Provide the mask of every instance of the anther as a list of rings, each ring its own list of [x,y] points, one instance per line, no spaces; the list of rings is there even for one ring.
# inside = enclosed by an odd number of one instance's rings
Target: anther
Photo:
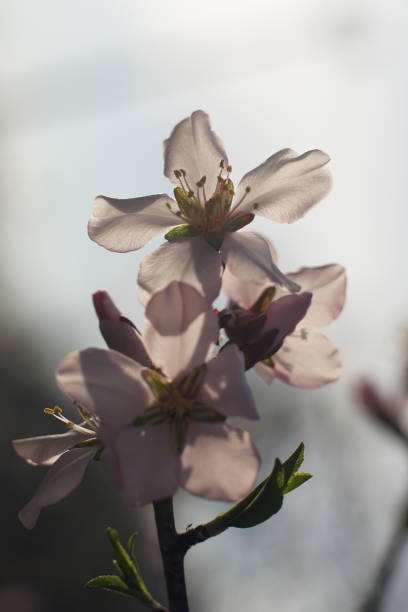
[[[254,203],[253,206],[253,210],[257,210],[259,208],[259,204],[258,203]]]
[[[53,415],[54,414],[54,410],[49,408],[44,408],[44,412],[45,414],[49,414]]]
[[[222,159],[219,164],[219,167],[222,169],[224,169],[224,160]]]
[[[229,165],[227,167],[227,171],[229,174],[232,170],[232,167],[233,166]]]
[[[249,186],[248,185],[245,189],[245,192],[248,193],[251,191],[251,187]]]
[[[172,209],[170,203],[166,202],[165,204],[167,208],[171,211]]]
[[[186,175],[186,171],[184,169],[180,169],[180,172],[184,178]]]
[[[181,176],[181,174],[179,170],[174,170],[174,173],[177,179],[179,179]]]
[[[53,410],[54,410],[55,413],[60,414],[62,413],[62,409],[59,406],[55,405]]]

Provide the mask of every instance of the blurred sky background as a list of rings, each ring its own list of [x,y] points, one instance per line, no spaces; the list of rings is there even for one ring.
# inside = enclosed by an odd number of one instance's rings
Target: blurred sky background
[[[281,270],[338,262],[347,267],[349,283],[346,311],[326,332],[340,349],[345,369],[342,381],[321,390],[304,391],[286,387],[279,381],[269,388],[255,374],[249,376],[264,419],[251,430],[264,458],[264,475],[277,455],[285,459],[303,438],[307,447],[304,468],[315,475],[312,481],[287,498],[278,517],[248,532],[232,531],[191,551],[186,560],[193,612],[243,610],[294,612],[352,612],[368,588],[405,489],[407,466],[404,450],[357,411],[352,386],[362,373],[370,374],[382,389],[392,392],[399,380],[403,329],[408,324],[407,225],[407,44],[408,10],[405,2],[378,0],[229,1],[61,0],[3,0],[0,6],[1,118],[2,122],[0,203],[2,220],[1,265],[2,364],[18,374],[16,385],[49,386],[51,406],[59,397],[52,378],[57,365],[70,350],[103,345],[91,303],[92,291],[107,289],[123,312],[142,326],[143,311],[136,298],[136,277],[141,258],[159,244],[158,240],[136,253],[114,255],[88,240],[86,226],[95,194],[125,198],[170,191],[170,185],[163,175],[162,143],[176,123],[199,107],[207,111],[228,152],[234,181],[282,147],[292,147],[300,153],[318,147],[330,154],[334,185],[332,193],[296,224],[284,226],[259,220],[255,228],[270,238],[279,252]],[[13,413],[10,428],[2,432],[2,447],[8,448],[10,438],[32,435],[25,414],[38,421],[36,433],[45,432],[42,402],[18,407],[6,404]],[[179,528],[213,517],[223,506],[180,494],[176,503]],[[386,612],[405,612],[408,595],[406,554],[387,600]],[[17,560],[2,590],[22,587],[26,578]],[[25,479],[12,485],[20,490],[16,504],[25,502],[33,492]],[[17,531],[22,542],[31,538],[16,521],[4,528]],[[80,509],[84,485],[66,502]],[[27,612],[49,610],[40,603],[45,591]],[[109,600],[116,610],[132,609],[114,597]],[[87,610],[95,594],[87,593]],[[11,452],[7,461],[20,463]],[[107,573],[109,565],[94,570]]]

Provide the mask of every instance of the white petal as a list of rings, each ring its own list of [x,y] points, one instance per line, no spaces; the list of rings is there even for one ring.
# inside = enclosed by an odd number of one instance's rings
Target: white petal
[[[272,281],[267,277],[262,284],[249,283],[234,275],[230,271],[229,267],[226,267],[222,276],[222,291],[234,302],[240,305],[242,308],[249,309],[254,305],[265,289],[266,289],[272,285]],[[265,239],[268,244],[272,260],[276,265],[278,260],[276,251],[271,243]]]
[[[62,454],[77,444],[93,436],[87,435],[73,430],[61,434],[49,435],[13,440],[12,445],[17,454],[29,463],[33,465],[52,465],[58,458]]]
[[[201,237],[194,237],[165,243],[152,253],[146,256],[142,261],[138,277],[139,285],[138,295],[141,302],[146,305],[152,294],[164,288],[173,281],[181,281],[189,284],[195,288],[211,302],[217,297],[221,286],[221,259],[219,253],[205,242]]]
[[[108,250],[116,252],[127,252],[136,250],[142,247],[155,237],[164,233],[170,228],[180,223],[179,219],[167,208],[166,203],[170,204],[174,212],[179,209],[177,205],[166,193],[138,198],[118,199],[100,196],[95,199],[91,218],[88,224],[88,234],[91,239]]]
[[[346,294],[346,286],[347,282],[345,269],[340,264],[333,264],[324,266],[308,268],[302,268],[297,272],[289,274],[289,278],[300,285],[303,291],[310,291],[313,295],[311,305],[305,317],[300,324],[303,327],[310,329],[316,329],[326,326],[338,317],[343,308]]]
[[[306,339],[290,336],[286,338],[282,347],[273,357],[275,364],[275,373],[279,378],[292,385],[305,388],[318,388],[336,380],[341,376],[342,366],[338,350],[323,334],[313,332],[308,334]]]
[[[30,501],[19,513],[19,517],[23,525],[28,529],[32,529],[36,523],[42,508],[56,503],[64,498],[76,488],[82,480],[86,467],[96,452],[95,448],[82,448],[68,451],[61,456],[57,461],[49,470]]]
[[[208,362],[205,380],[199,394],[199,400],[209,405],[220,413],[230,417],[241,417],[253,420],[260,419],[248,384],[246,378],[244,368],[244,358],[236,345],[230,345],[218,353],[217,357]]]
[[[239,208],[240,212],[249,211],[277,222],[284,223],[291,223],[302,217],[311,207],[322,199],[329,192],[331,185],[331,176],[328,170],[324,167],[330,159],[324,152],[317,150],[307,152],[299,156],[293,151],[289,149],[285,149],[273,155],[262,164],[245,175],[242,179],[237,188],[234,202],[238,203],[244,196],[246,188],[250,186],[250,191]],[[253,210],[254,204],[258,204],[257,209]]]
[[[299,291],[300,287],[284,275],[275,264],[272,259],[268,241],[257,233],[244,231],[231,234],[225,236],[221,249],[222,258],[231,274],[237,277],[243,282],[253,283],[258,286],[265,286],[265,284],[277,283],[286,287],[292,292]]]
[[[218,319],[209,302],[192,287],[184,283],[173,282],[165,290],[155,293],[149,302],[146,309],[145,327],[143,331],[143,337],[144,343],[155,366],[161,368],[166,376],[173,380],[189,372],[196,366],[200,365],[206,361],[212,353],[219,332]]]
[[[258,453],[247,432],[224,424],[216,424],[198,423],[191,425],[187,437],[187,442],[181,456],[182,473],[181,478],[181,484],[188,492],[210,499],[229,501],[235,501],[247,495],[254,484],[258,474],[260,462]]]
[[[227,156],[220,138],[211,128],[209,116],[200,109],[176,125],[168,139],[164,141],[164,173],[173,184],[179,184],[174,174],[174,170],[185,170],[189,184],[192,190],[196,191],[196,184],[204,175],[207,179],[205,185],[206,193],[209,198],[215,190],[217,183],[217,177],[220,171],[219,164],[222,159],[227,166]]]
[[[116,351],[91,348],[83,351],[76,351],[69,354],[60,365],[57,371],[56,379],[59,386],[68,396],[98,416],[112,428],[117,429],[131,422],[138,414],[146,409],[152,399],[152,395],[144,381],[141,374],[143,367],[128,357]]]
[[[161,426],[151,426],[146,429],[136,428],[128,428],[118,433],[115,441],[120,477],[120,485],[125,504],[132,507],[145,504],[174,495],[179,485],[180,477],[180,462],[175,443],[170,434],[169,427],[165,424]]]

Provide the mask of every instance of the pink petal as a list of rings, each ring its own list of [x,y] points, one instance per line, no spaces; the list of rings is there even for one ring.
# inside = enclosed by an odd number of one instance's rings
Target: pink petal
[[[164,193],[140,198],[118,199],[100,196],[95,199],[91,218],[88,224],[88,234],[92,240],[109,250],[117,252],[127,252],[136,250],[142,247],[155,237],[162,234],[171,227],[179,224],[179,219],[174,214],[178,209],[177,204]],[[169,210],[165,203],[171,204],[174,213]]]
[[[76,488],[80,483],[84,475],[85,470],[89,462],[95,454],[95,449],[83,448],[71,450],[63,454],[49,470],[30,501],[19,513],[19,518],[23,525],[28,529],[32,529],[36,523],[42,508],[56,503],[64,498]]]
[[[143,305],[146,305],[151,296],[155,292],[165,288],[171,281],[181,281],[191,285],[211,302],[217,297],[221,286],[221,258],[217,251],[206,243],[201,237],[195,237],[166,243],[162,245],[155,251],[144,258],[141,263],[138,280],[139,284],[138,296]]]
[[[100,322],[100,330],[109,348],[126,355],[140,364],[151,368],[151,361],[144,346],[140,335],[137,330],[128,323],[124,321],[113,321],[105,320]]]
[[[278,299],[273,301],[266,312],[267,320],[263,330],[279,329],[279,333],[275,340],[276,345],[280,344],[286,336],[294,330],[296,326],[304,317],[310,305],[312,298],[312,293],[302,293],[298,295],[287,295]]]
[[[215,410],[228,417],[241,417],[255,420],[260,419],[244,372],[244,358],[241,352],[236,345],[230,345],[219,352],[217,356],[207,363],[207,368],[205,380],[200,391],[199,400],[215,409]]]
[[[164,173],[172,183],[178,185],[179,183],[174,174],[175,170],[185,169],[187,180],[192,190],[196,190],[196,184],[204,175],[207,179],[205,185],[206,193],[210,197],[215,190],[220,169],[219,164],[222,159],[227,167],[227,156],[220,138],[211,128],[209,116],[200,109],[176,125],[168,139],[164,141]]]
[[[52,465],[59,457],[62,454],[77,444],[93,436],[87,435],[73,430],[71,430],[61,434],[49,435],[13,440],[12,445],[17,454],[24,459],[30,464],[35,465]]]
[[[115,450],[118,460],[121,492],[127,505],[132,507],[145,504],[174,495],[179,485],[180,477],[180,462],[175,443],[170,434],[169,427],[165,424],[161,426],[152,426],[145,429],[137,428],[127,428],[118,433],[115,440]]]
[[[146,409],[152,398],[151,394],[143,380],[141,374],[142,366],[126,356],[116,351],[91,348],[83,351],[76,351],[69,354],[60,365],[57,371],[56,378],[59,387],[71,398],[98,416],[110,426],[115,429],[122,427],[131,422],[138,414]]]
[[[230,274],[237,277],[243,282],[251,283],[260,286],[265,286],[265,284],[277,283],[286,287],[292,292],[298,291],[300,287],[284,275],[273,262],[268,241],[257,233],[241,231],[231,234],[225,236],[221,249],[222,257]]]
[[[338,317],[343,308],[345,300],[347,279],[344,267],[338,264],[333,264],[318,267],[306,268],[302,268],[298,271],[288,275],[293,281],[301,285],[303,291],[309,291],[313,293],[312,303],[302,323],[305,328],[312,329],[320,328],[326,326]]]
[[[244,281],[237,276],[231,274],[229,267],[226,267],[222,277],[222,291],[234,302],[246,309],[250,309],[256,302],[266,288],[270,287],[272,282],[269,278],[265,278],[263,283],[259,284]],[[268,245],[272,261],[276,264],[278,260],[276,251],[271,243],[267,240]]]
[[[307,152],[299,156],[293,151],[289,149],[284,149],[268,158],[264,163],[246,174],[238,185],[234,201],[238,203],[245,193],[246,188],[250,186],[250,191],[239,208],[240,212],[249,211],[277,222],[284,223],[292,223],[300,218],[314,205],[327,195],[331,186],[331,177],[329,171],[324,167],[330,159],[324,152],[317,150]],[[254,211],[254,204],[258,205]]]
[[[188,372],[193,368],[205,362],[212,353],[219,332],[218,319],[209,302],[192,287],[184,283],[173,282],[165,289],[154,294],[147,306],[145,316],[145,327],[143,333],[144,343],[152,360],[156,367],[160,367],[166,376],[173,380]]]
[[[260,462],[258,453],[247,432],[224,424],[195,423],[190,427],[187,437],[187,442],[181,456],[182,471],[181,476],[181,485],[189,492],[206,498],[227,501],[235,501],[245,496],[252,489],[258,474]]]
[[[130,357],[142,365],[151,366],[151,361],[142,342],[140,334],[130,321],[123,317],[111,298],[106,291],[98,291],[93,294],[93,301],[96,313],[100,322],[100,331],[106,342],[108,347]]]
[[[100,290],[94,293],[92,297],[95,310],[99,321],[107,320],[116,321],[120,320],[121,313],[111,298],[108,292]]]
[[[276,376],[294,386],[306,388],[315,388],[323,386],[338,379],[342,372],[342,366],[338,350],[323,334],[313,332],[308,334],[305,340],[299,337],[289,336],[285,339],[283,346],[273,357]],[[256,367],[259,373],[264,369]]]

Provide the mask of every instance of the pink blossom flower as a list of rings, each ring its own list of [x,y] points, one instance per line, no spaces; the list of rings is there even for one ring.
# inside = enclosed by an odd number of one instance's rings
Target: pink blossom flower
[[[126,252],[141,248],[153,238],[174,227],[166,236],[170,241],[143,259],[139,275],[139,297],[144,304],[153,292],[164,287],[173,280],[182,280],[194,286],[212,302],[219,293],[222,265],[244,282],[258,283],[273,282],[285,286],[292,292],[299,291],[299,286],[283,275],[272,260],[266,239],[256,233],[238,231],[253,220],[255,214],[280,223],[292,223],[301,217],[329,192],[331,181],[326,165],[330,158],[318,149],[299,155],[289,149],[284,149],[268,158],[264,163],[244,175],[235,191],[230,176],[231,169],[221,140],[211,129],[208,115],[201,111],[197,111],[178,124],[164,144],[164,173],[175,186],[173,199],[164,194],[122,200],[103,196],[96,197],[88,229],[90,238],[111,251]]]
[[[337,318],[344,306],[346,285],[346,276],[344,268],[338,264],[333,264],[314,268],[303,268],[296,272],[288,274],[289,278],[302,286],[305,291],[312,294],[311,303],[305,315],[298,323],[294,331],[285,337],[282,347],[274,354],[273,359],[268,359],[256,365],[256,370],[270,383],[276,376],[291,385],[307,388],[316,388],[337,380],[340,376],[342,368],[338,350],[323,334],[313,331],[325,326]],[[223,290],[234,302],[247,309],[253,305],[265,289],[267,285],[244,285],[235,277],[226,271],[223,277]],[[285,293],[279,287],[275,287],[277,300],[271,304],[279,304]],[[272,255],[276,257],[272,246],[270,245]]]
[[[218,320],[209,303],[193,287],[176,282],[154,295],[147,305],[145,326],[140,339],[142,362],[114,350],[92,349],[73,352],[64,359],[57,371],[57,384],[71,398],[93,428],[93,432],[82,423],[67,434],[13,441],[16,451],[31,463],[55,462],[32,499],[20,513],[20,519],[28,529],[35,524],[41,508],[59,501],[75,488],[82,478],[88,462],[98,453],[107,474],[122,493],[126,503],[131,506],[143,504],[173,495],[180,485],[192,493],[212,499],[235,500],[245,495],[253,485],[259,469],[259,457],[248,433],[225,423],[226,417],[259,418],[244,374],[243,357],[236,347],[231,346],[216,357],[211,357],[218,335]],[[100,320],[130,325],[119,318],[120,314],[106,293],[98,291],[94,300]],[[108,326],[108,333],[116,341],[128,333],[117,326]],[[53,414],[64,421],[59,409]],[[77,445],[78,437],[86,446]],[[125,346],[131,345],[126,337]]]
[[[258,362],[270,359],[281,347],[285,337],[293,331],[298,323],[304,317],[311,302],[312,293],[302,293],[298,295],[287,295],[273,301],[273,293],[268,290],[264,291],[255,303],[246,308],[233,304],[219,313],[220,326],[224,329],[229,339],[227,346],[232,342],[237,345],[244,355],[246,370],[252,367]]]

